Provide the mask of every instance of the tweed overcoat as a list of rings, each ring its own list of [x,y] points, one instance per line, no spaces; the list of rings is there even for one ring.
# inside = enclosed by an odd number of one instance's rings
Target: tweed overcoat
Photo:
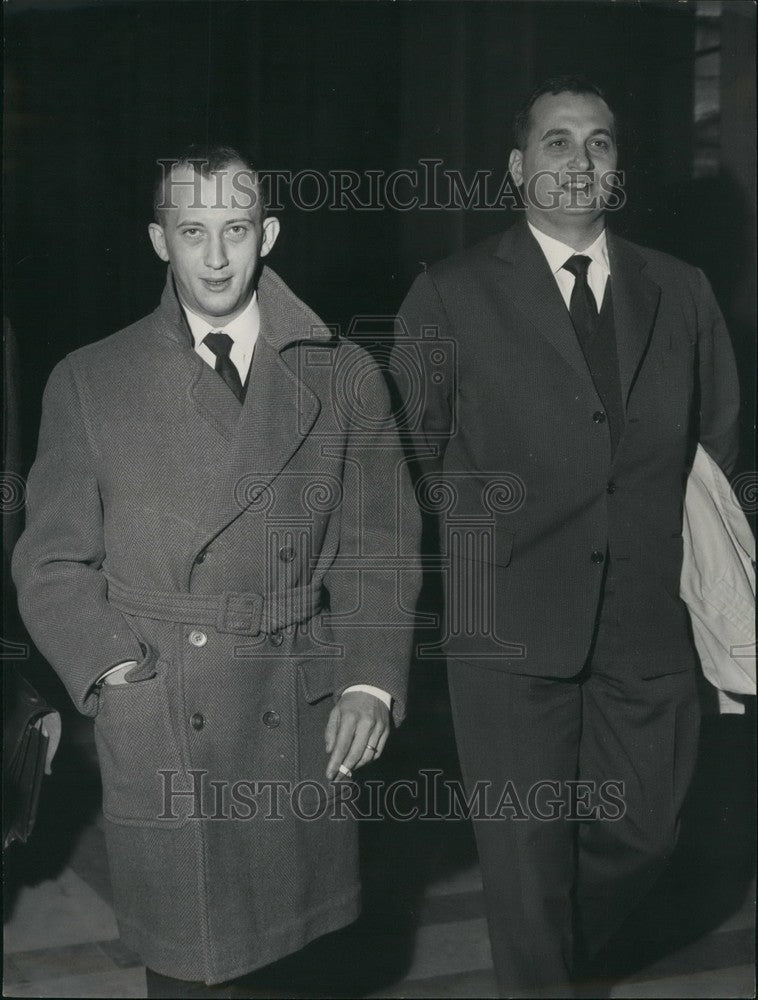
[[[56,367],[46,388],[38,452],[28,483],[27,525],[13,558],[20,608],[34,641],[62,678],[77,708],[94,717],[113,890],[122,939],[158,972],[178,978],[218,982],[260,967],[351,921],[359,910],[356,826],[325,774],[324,728],[333,702],[350,684],[372,684],[392,694],[395,724],[403,718],[412,631],[409,612],[418,590],[418,516],[381,372],[365,350],[334,337],[274,272],[264,267],[258,286],[261,324],[244,405],[193,349],[170,273],[159,309],[123,331],[72,353]],[[125,685],[97,687],[95,681],[108,667],[127,660],[137,661]]]

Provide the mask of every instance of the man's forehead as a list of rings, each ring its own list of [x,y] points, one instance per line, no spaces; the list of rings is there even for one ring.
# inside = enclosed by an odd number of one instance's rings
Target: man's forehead
[[[217,214],[230,211],[235,211],[254,217],[260,213],[260,191],[255,173],[240,163],[232,162],[224,167],[205,173],[189,164],[176,165],[164,175],[162,211],[178,212],[180,216],[190,212],[209,212]]]
[[[543,94],[535,101],[531,111],[532,123],[548,124],[553,125],[559,121],[567,124],[586,123],[588,119],[600,127],[612,126],[614,120],[612,112],[604,100],[596,94],[584,93],[561,92],[557,94]]]

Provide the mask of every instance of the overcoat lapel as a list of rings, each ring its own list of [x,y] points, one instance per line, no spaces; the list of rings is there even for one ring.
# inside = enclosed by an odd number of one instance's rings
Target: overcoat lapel
[[[594,386],[567,309],[541,248],[530,232],[526,222],[519,222],[505,232],[494,254],[508,266],[502,268],[502,286],[510,304],[515,306],[540,335],[544,337],[572,368],[586,386],[595,394]]]
[[[297,373],[297,351],[285,352],[285,348],[298,341],[310,339],[315,331],[324,329],[323,324],[287,287],[272,271],[264,269],[258,288],[261,318],[260,333],[255,347],[245,401],[241,407],[222,380],[208,366],[203,365],[226,393],[236,409],[234,422],[229,424],[231,432],[231,447],[199,520],[195,549],[200,549],[257,500],[284,468],[306,438],[320,410],[319,400]],[[216,405],[216,395],[211,395],[217,417],[223,420],[227,414]],[[199,392],[207,380],[201,378],[194,387]],[[293,360],[284,357],[289,352]]]
[[[662,289],[645,274],[646,261],[631,245],[609,233],[608,246],[613,292],[614,320],[622,397],[622,401],[625,406],[649,343]]]
[[[199,363],[197,372],[190,389],[190,396],[200,415],[211,423],[227,442],[232,442],[239,422],[241,409],[239,402],[219,374],[193,351]]]
[[[202,360],[192,346],[192,336],[183,311],[176,296],[172,274],[170,267],[160,306],[153,315],[154,320],[159,332],[173,342],[176,349],[171,351],[170,379],[177,392],[186,392],[199,417],[208,422],[226,442],[232,442],[240,414],[240,405],[218,374]]]

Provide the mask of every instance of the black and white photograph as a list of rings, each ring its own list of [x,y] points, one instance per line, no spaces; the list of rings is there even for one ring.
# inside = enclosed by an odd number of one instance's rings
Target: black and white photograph
[[[746,998],[755,997],[756,810],[755,465],[756,357],[756,6],[753,0],[4,0],[3,193],[3,997],[80,998]]]

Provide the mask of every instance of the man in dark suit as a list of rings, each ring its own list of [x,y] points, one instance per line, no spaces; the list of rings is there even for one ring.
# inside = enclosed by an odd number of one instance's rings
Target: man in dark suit
[[[399,610],[397,551],[407,553],[401,580],[408,597],[416,596],[418,516],[381,371],[364,350],[337,338],[263,261],[277,238],[279,222],[264,211],[254,167],[232,148],[211,146],[178,156],[159,180],[150,238],[158,257],[169,265],[162,301],[153,313],[114,335],[73,352],[56,367],[46,388],[38,452],[29,478],[27,523],[13,562],[21,612],[35,642],[62,678],[79,711],[94,717],[114,902],[123,939],[148,965],[148,996],[244,995],[249,986],[233,981],[354,920],[359,909],[356,824],[334,811],[340,780],[381,755],[391,722],[402,719],[411,639]],[[387,483],[396,484],[395,503],[388,501]]]
[[[459,757],[468,791],[487,782],[491,807],[475,821],[496,975],[505,996],[569,996],[577,957],[596,954],[655,878],[674,847],[680,808],[693,771],[700,722],[687,611],[679,597],[683,488],[697,441],[728,471],[735,459],[738,388],[729,337],[707,281],[699,270],[661,253],[626,242],[605,228],[617,159],[616,119],[603,94],[588,81],[562,77],[537,88],[518,117],[509,168],[525,199],[526,217],[506,232],[432,267],[416,280],[400,311],[408,336],[429,340],[430,331],[447,350],[429,351],[416,449],[423,471],[418,492],[430,508],[443,505],[439,539],[447,580],[445,650]]]

